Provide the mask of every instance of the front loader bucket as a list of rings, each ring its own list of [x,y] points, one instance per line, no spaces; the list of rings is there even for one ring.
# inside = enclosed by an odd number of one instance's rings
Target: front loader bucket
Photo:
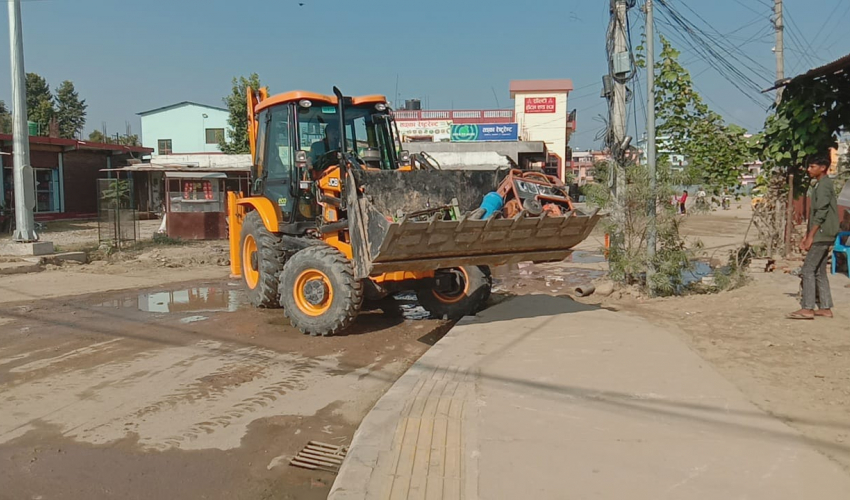
[[[558,217],[548,216],[531,217],[523,213],[511,219],[472,220],[467,213],[479,207],[484,194],[496,190],[506,171],[430,171],[407,172],[378,171],[353,171],[350,177],[360,194],[354,197],[349,185],[349,217],[356,213],[350,226],[352,245],[355,249],[355,267],[360,278],[377,273],[405,270],[420,271],[471,265],[498,265],[522,261],[551,261],[564,259],[572,253],[572,248],[588,237],[600,218],[595,212],[586,215],[577,210]],[[443,215],[439,213],[422,220],[416,220],[406,215],[430,207],[449,206],[454,198],[462,215],[456,220],[440,220]]]

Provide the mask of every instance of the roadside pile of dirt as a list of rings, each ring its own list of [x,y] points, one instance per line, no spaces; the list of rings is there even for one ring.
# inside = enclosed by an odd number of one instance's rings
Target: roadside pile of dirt
[[[170,245],[147,244],[141,248],[122,251],[109,254],[99,251],[90,254],[90,263],[78,268],[83,271],[112,274],[124,272],[151,269],[163,269],[213,267],[225,267],[230,265],[228,243],[224,241],[209,241]]]

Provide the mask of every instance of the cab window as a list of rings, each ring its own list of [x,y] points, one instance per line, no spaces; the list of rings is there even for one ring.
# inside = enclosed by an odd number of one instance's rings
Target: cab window
[[[264,186],[265,196],[274,202],[276,202],[284,214],[290,214],[293,209],[294,203],[291,186],[294,164],[291,128],[291,106],[283,105],[268,109],[269,114],[264,122],[266,128],[264,149],[262,167],[264,171]],[[284,219],[289,219],[288,215]]]
[[[268,121],[267,145],[265,153],[265,163],[267,170],[267,179],[290,179],[293,162],[293,153],[290,138],[290,106],[279,106],[271,110],[271,115]]]

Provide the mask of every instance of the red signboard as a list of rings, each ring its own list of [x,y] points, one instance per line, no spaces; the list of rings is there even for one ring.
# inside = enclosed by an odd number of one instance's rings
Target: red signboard
[[[525,98],[525,113],[556,113],[556,97],[539,97],[537,98]]]

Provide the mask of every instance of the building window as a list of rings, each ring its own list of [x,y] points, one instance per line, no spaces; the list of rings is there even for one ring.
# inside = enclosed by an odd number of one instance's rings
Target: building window
[[[224,128],[206,128],[205,131],[206,140],[206,144],[219,144],[224,138]]]
[[[167,155],[172,154],[172,139],[158,139],[158,145],[157,149],[159,155]]]

